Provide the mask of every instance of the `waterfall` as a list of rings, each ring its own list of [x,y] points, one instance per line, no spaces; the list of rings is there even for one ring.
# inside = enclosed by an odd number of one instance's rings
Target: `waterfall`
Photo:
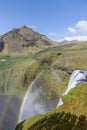
[[[63,105],[62,97],[61,96],[58,102],[57,107],[61,106],[62,105]]]
[[[70,80],[68,86],[66,90],[62,95],[60,92],[59,96],[60,94],[57,106],[56,105],[55,101],[53,104],[50,104],[50,108],[48,102],[46,102],[45,97],[43,99],[42,93],[45,93],[45,91],[44,87],[41,87],[42,82],[41,81],[41,75],[42,73],[36,77],[36,78],[29,88],[26,94],[26,98],[23,99],[25,99],[23,105],[22,112],[20,117],[20,121],[22,121],[27,118],[29,118],[37,114],[43,114],[49,111],[50,111],[56,107],[54,106],[58,107],[62,105],[63,105],[62,96],[67,94],[72,88],[76,87],[77,84],[79,84],[87,82],[87,71],[79,70],[77,70],[73,71],[73,72],[70,78]],[[49,95],[49,92],[48,93]]]
[[[79,84],[83,84],[83,83],[87,82],[87,71],[85,70],[77,70],[73,71],[73,72],[70,78],[67,89],[66,90],[62,95],[63,96],[67,94],[68,94],[68,93],[71,89],[75,87]],[[57,105],[57,107],[61,106],[63,104],[62,97],[61,97]]]
[[[73,88],[77,86],[75,85],[81,84],[87,82],[87,71],[83,70],[77,70],[73,71],[73,72],[70,78],[70,80],[68,86],[66,90],[63,94],[64,95],[65,95]]]

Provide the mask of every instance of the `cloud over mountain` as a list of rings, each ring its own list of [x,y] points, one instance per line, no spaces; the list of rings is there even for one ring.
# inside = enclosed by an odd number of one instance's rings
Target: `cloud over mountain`
[[[71,41],[75,40],[80,41],[87,41],[87,36],[73,36],[69,37],[65,37],[64,40]]]
[[[87,41],[87,21],[85,20],[80,20],[78,21],[77,21],[75,25],[71,26],[70,26],[67,28],[68,32],[68,36],[66,36],[65,35],[64,40],[71,41],[75,40],[80,41]]]
[[[74,26],[68,27],[68,31],[71,33],[87,33],[87,21],[85,20],[81,20],[77,22]]]

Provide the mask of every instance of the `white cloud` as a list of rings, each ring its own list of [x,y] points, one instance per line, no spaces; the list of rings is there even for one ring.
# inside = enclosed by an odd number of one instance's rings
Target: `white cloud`
[[[87,41],[87,36],[73,36],[69,37],[65,37],[64,40],[70,41],[74,40],[83,41]]]
[[[69,27],[68,30],[70,33],[76,33],[76,29],[75,29],[71,27]]]
[[[78,21],[76,25],[76,26],[78,30],[78,31],[83,32],[87,32],[87,21],[83,20],[82,21]]]
[[[83,20],[78,21],[73,27],[68,27],[68,29],[67,30],[71,33],[87,33],[87,21]]]
[[[54,32],[50,32],[49,35],[50,36],[56,36],[58,34]]]

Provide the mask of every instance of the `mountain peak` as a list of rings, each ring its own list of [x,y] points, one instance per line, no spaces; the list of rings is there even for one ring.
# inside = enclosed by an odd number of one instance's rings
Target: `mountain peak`
[[[0,37],[0,40],[3,41],[3,47],[1,51],[3,51],[3,53],[7,53],[5,54],[9,53],[9,49],[10,50],[10,54],[12,53],[16,53],[14,52],[18,53],[22,52],[22,54],[25,53],[25,50],[32,52],[33,51],[34,53],[41,50],[49,47],[54,46],[54,42],[48,39],[46,36],[34,31],[33,29],[28,27],[24,25],[19,28],[15,28],[12,30],[8,32]],[[31,47],[34,47],[34,52],[33,49]],[[1,43],[2,45],[2,42]]]
[[[29,28],[25,25],[24,25],[19,28]]]
[[[22,29],[28,29],[29,31],[29,29],[33,31],[33,29],[25,25],[24,25],[20,27],[19,30]]]

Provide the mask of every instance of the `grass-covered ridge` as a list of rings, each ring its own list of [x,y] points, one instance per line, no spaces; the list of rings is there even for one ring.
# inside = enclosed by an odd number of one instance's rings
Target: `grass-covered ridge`
[[[39,115],[34,117],[19,124],[17,126],[15,130],[59,130],[57,129],[62,130],[71,130],[69,129],[74,130],[87,130],[87,121],[85,116],[81,115],[78,118],[77,116],[70,113],[65,113],[63,110],[62,112],[54,113],[56,112],[51,112],[44,115]]]
[[[55,110],[58,111],[63,111],[64,110],[66,112],[71,112],[72,114],[81,115],[82,114],[86,116],[87,118],[87,106],[86,108],[87,104],[87,83],[83,84],[81,84],[76,86],[76,87],[71,90],[70,91],[67,95],[63,96],[63,98],[64,104],[57,109]]]
[[[71,90],[70,91],[67,95],[63,96],[64,105],[60,106],[60,107],[55,109],[51,112],[48,113],[44,115],[38,115],[34,117],[29,119],[30,120],[26,120],[22,123],[18,124],[18,125],[15,130],[59,130],[57,129],[64,130],[87,130],[87,106],[86,108],[87,102],[86,103],[87,97],[87,83],[83,84],[81,84],[76,87]]]
[[[31,83],[37,76],[40,72],[52,64],[55,60],[56,56],[58,56],[57,53],[53,53],[49,50],[44,52],[39,55],[39,53],[35,54],[36,55],[31,54],[26,56],[0,56],[0,93],[3,94],[11,95],[15,94],[13,95],[18,95],[18,96],[23,92],[25,92]],[[1,60],[6,60],[4,61]]]
[[[9,55],[3,56],[1,54],[0,59],[0,93],[3,94],[11,94],[18,95],[25,91],[29,86],[31,83],[37,76],[41,71],[47,71],[44,76],[44,72],[42,78],[44,79],[43,82],[49,86],[56,86],[57,83],[57,87],[56,87],[57,89],[60,85],[62,89],[66,88],[68,83],[69,77],[73,70],[78,69],[84,69],[84,71],[87,67],[87,62],[84,61],[87,61],[86,52],[86,47],[83,46],[84,49],[80,49],[82,48],[80,47],[75,48],[76,45],[71,44],[73,45],[71,45],[67,45],[55,47],[49,48],[41,51],[35,54],[31,54],[24,56],[7,56]],[[48,72],[49,68],[53,71]],[[1,62],[4,58],[6,61]],[[17,91],[19,91],[18,94],[17,93]],[[48,77],[46,78],[44,78],[44,77]]]

